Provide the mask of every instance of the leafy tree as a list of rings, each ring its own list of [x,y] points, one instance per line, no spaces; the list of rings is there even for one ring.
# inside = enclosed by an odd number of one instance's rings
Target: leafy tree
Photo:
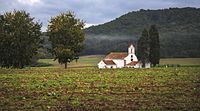
[[[142,63],[142,67],[145,67],[145,63],[148,62],[149,62],[149,48],[150,50],[149,42],[150,42],[149,38],[149,34],[147,30],[148,29],[144,29],[140,38],[139,37],[137,48],[138,46],[137,50],[138,48],[138,53],[139,61],[140,59]]]
[[[37,23],[39,22],[34,22],[34,18],[30,17],[30,14],[25,12],[26,11],[18,11],[14,10],[13,12],[7,12],[3,15],[0,16],[0,66],[3,67],[9,67],[22,68],[26,65],[28,65],[31,63],[33,56],[37,54],[37,50],[38,50],[40,42],[40,37],[41,33],[40,28],[41,30],[41,24]]]
[[[149,58],[152,65],[155,66],[157,64],[159,64],[160,56],[160,48],[159,37],[159,33],[155,25],[152,25],[150,28],[149,32],[150,40],[150,54]]]
[[[71,60],[77,59],[80,52],[83,48],[84,34],[83,28],[84,26],[84,22],[79,19],[77,19],[73,13],[69,11],[70,12],[65,13],[61,13],[61,14],[55,17],[53,17],[49,23],[47,32],[49,36],[49,40],[51,41],[52,46],[50,50],[51,50],[52,55],[53,55],[55,60],[58,59],[58,62],[61,64],[65,64],[65,68],[67,68],[67,63],[73,61]]]

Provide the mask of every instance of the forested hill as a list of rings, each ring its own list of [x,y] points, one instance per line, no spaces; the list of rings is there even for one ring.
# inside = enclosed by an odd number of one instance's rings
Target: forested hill
[[[160,31],[186,31],[199,31],[200,21],[200,9],[194,8],[169,8],[171,9],[155,10],[142,10],[134,12],[131,12],[120,17],[110,22],[101,25],[95,26],[90,27],[86,29],[86,33],[88,34],[113,35],[125,35],[132,36],[136,34],[140,34],[144,27],[148,27],[149,25],[156,24],[160,27]]]
[[[174,8],[158,10],[142,10],[128,13],[110,22],[101,25],[89,27],[90,28],[85,29],[86,35],[86,50],[81,54],[105,54],[111,51],[126,51],[127,43],[131,41],[136,44],[137,41],[140,36],[143,29],[145,28],[149,28],[149,25],[156,24],[158,28],[160,33],[161,51],[161,56],[164,57],[200,57],[200,50],[199,52],[200,46],[200,8],[191,8]]]

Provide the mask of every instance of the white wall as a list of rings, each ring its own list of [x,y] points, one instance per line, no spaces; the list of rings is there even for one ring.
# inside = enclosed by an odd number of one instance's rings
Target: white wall
[[[102,61],[101,60],[98,64],[98,68],[105,68],[106,64]]]
[[[142,64],[139,62],[133,67],[136,68],[142,68]]]
[[[135,54],[135,48],[132,44],[129,48],[128,46],[128,53],[131,54],[131,48],[132,50],[132,54]]]
[[[106,65],[106,68],[117,68],[117,66],[115,65]]]
[[[102,61],[101,60],[98,64],[98,68],[102,68],[100,69],[105,68],[112,68],[110,67],[114,68],[118,68],[117,67],[116,65],[107,65]]]
[[[117,66],[117,68],[123,68],[124,66],[124,60],[118,59],[113,59],[113,61]]]
[[[151,64],[149,63],[145,63],[145,68],[150,68],[151,66]]]
[[[126,64],[130,63],[131,61],[131,55],[133,55],[132,59],[133,57],[133,61],[138,61],[138,60],[135,54],[130,54],[124,59],[126,60]]]
[[[140,62],[137,64],[136,64],[134,68],[142,68],[142,63]],[[149,63],[145,63],[145,68],[150,68],[151,66],[151,64]]]

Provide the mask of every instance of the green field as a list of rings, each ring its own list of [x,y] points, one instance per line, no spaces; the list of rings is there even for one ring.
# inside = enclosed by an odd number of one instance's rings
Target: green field
[[[72,61],[74,62],[69,63],[69,65],[68,65],[70,68],[75,67],[75,68],[79,67],[77,68],[84,67],[97,67],[98,62],[99,62],[106,56],[100,55],[94,55],[90,56],[85,56],[79,57],[81,58],[77,61],[79,62]],[[160,65],[172,65],[189,66],[200,66],[200,58],[164,58],[160,60]],[[53,61],[53,59],[40,59],[39,61],[40,63],[44,63],[47,64],[48,67],[64,67],[63,65],[59,65],[57,61]]]
[[[178,64],[183,66],[187,65],[185,66],[190,65],[200,65],[200,58],[165,58],[167,59],[162,59],[160,60],[160,64]]]
[[[96,67],[99,61],[101,61],[101,58],[102,60],[104,56],[100,55],[94,55],[92,56],[83,56],[79,58],[78,62],[74,61],[70,63],[68,63],[68,67],[72,68],[73,67],[77,68],[78,66],[78,68],[83,67]],[[60,67],[64,67],[64,66],[59,64],[58,62],[53,60],[54,59],[40,59],[38,62],[42,64],[46,64],[48,67],[53,67],[53,68],[57,67],[56,68]],[[45,65],[43,66],[47,67]]]
[[[0,69],[0,111],[9,110],[34,110],[38,111],[43,110],[87,110],[102,110],[100,111],[111,110],[125,111],[134,110],[196,110],[196,111],[200,110],[200,66],[190,61],[194,59],[184,59],[184,64],[180,60],[181,65],[189,65],[186,67],[168,67],[145,69],[133,69],[129,68],[119,69],[99,69],[94,67],[98,61],[100,61],[103,56],[85,56],[80,58],[79,63],[73,62],[69,64],[70,69],[65,69],[55,61],[49,60],[39,60],[40,63],[50,64],[45,67],[28,67],[24,69]],[[161,59],[161,64],[172,64],[172,62],[179,64],[174,60]],[[195,67],[191,67],[191,65],[195,65]],[[167,61],[163,63],[162,61]]]

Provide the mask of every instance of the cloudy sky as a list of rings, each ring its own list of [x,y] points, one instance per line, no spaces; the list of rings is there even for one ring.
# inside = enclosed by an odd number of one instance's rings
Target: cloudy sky
[[[136,11],[140,9],[160,9],[172,7],[195,7],[199,8],[200,6],[200,0],[0,0],[0,14],[2,14],[6,12],[7,11],[11,11],[15,9],[20,10],[25,10],[31,14],[31,16],[34,16],[36,20],[42,22],[43,24],[42,31],[45,31],[47,26],[48,22],[52,16],[58,15],[59,13],[68,11],[69,10],[73,11],[76,15],[79,18],[85,21],[86,23],[86,27],[93,25],[101,24],[107,22],[116,18],[128,12],[132,11]]]

